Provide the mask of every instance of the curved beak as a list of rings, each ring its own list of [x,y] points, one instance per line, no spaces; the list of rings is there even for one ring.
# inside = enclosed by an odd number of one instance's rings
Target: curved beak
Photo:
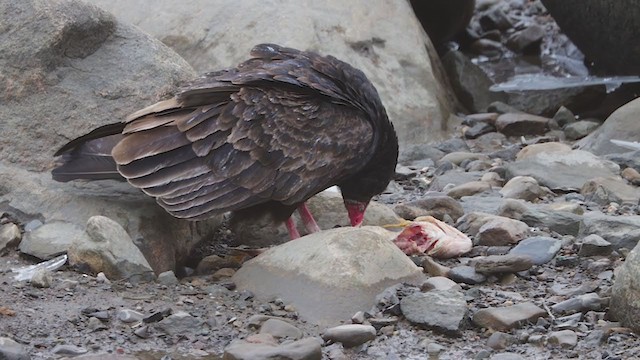
[[[345,207],[347,210],[350,221],[353,227],[357,227],[361,226],[362,222],[363,222],[364,218],[365,211],[368,205],[368,203],[351,200],[344,200]]]

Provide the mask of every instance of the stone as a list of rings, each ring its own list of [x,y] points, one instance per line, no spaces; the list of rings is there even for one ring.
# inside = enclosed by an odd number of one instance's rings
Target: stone
[[[601,213],[594,212],[585,214],[581,223],[578,237],[585,237],[591,234],[597,234],[611,243],[613,250],[617,250],[622,248],[633,249],[640,240],[640,216],[636,215],[620,216],[615,216],[605,215]]]
[[[19,248],[21,252],[38,258],[42,260],[48,260],[68,251],[75,237],[82,233],[81,228],[71,223],[56,221],[51,221],[29,232],[25,232],[24,237],[20,243]]]
[[[456,165],[460,165],[462,163],[466,161],[475,160],[487,160],[489,156],[482,154],[465,151],[458,151],[452,152],[447,154],[441,158],[438,162],[439,165],[445,162],[450,162]]]
[[[7,252],[9,249],[14,248],[18,246],[22,238],[22,234],[19,227],[15,224],[11,223],[8,223],[0,226],[0,254]]]
[[[546,32],[542,26],[533,23],[532,25],[528,26],[522,30],[514,32],[507,40],[507,46],[516,52],[531,55],[535,55],[540,54],[542,40]]]
[[[621,176],[626,180],[633,185],[637,186],[640,185],[640,173],[636,170],[634,168],[628,167],[622,171]]]
[[[394,211],[401,217],[405,219],[412,220],[420,216],[431,216],[439,220],[443,221],[447,216],[455,221],[464,214],[464,210],[461,204],[456,200],[451,197],[442,194],[432,195],[427,194],[424,198],[404,203],[399,204],[394,207]]]
[[[547,317],[546,311],[538,307],[534,304],[530,302],[520,304],[497,308],[487,308],[479,310],[472,316],[472,320],[477,326],[498,331],[507,331],[520,326],[527,321],[533,321],[540,317]]]
[[[600,236],[596,234],[592,234],[587,236],[583,239],[578,252],[578,255],[583,257],[596,256],[607,256],[611,254],[613,250],[612,248],[612,244]]]
[[[270,298],[277,296],[294,306],[302,318],[312,323],[323,325],[331,325],[348,318],[357,311],[372,308],[375,296],[390,285],[405,281],[419,283],[423,278],[422,271],[396,246],[390,240],[394,234],[378,227],[365,226],[360,228],[347,227],[327,230],[305,236],[270,249],[245,263],[235,274],[232,279],[239,289],[250,291],[259,298]]]
[[[521,199],[532,202],[536,201],[551,193],[549,190],[539,186],[538,182],[533,177],[527,176],[517,176],[510,179],[502,188],[499,192],[503,197],[508,198]]]
[[[183,311],[176,311],[176,312],[168,316],[157,323],[157,327],[161,330],[167,334],[172,335],[177,335],[184,334],[197,331],[200,326],[205,322],[200,319],[193,316],[187,312]]]
[[[474,181],[466,183],[454,187],[446,191],[446,195],[455,199],[459,199],[465,196],[472,196],[484,192],[491,190],[492,188],[491,184],[481,181]]]
[[[293,325],[285,321],[278,319],[271,318],[265,321],[260,328],[260,333],[264,333],[272,335],[275,338],[283,338],[295,340],[301,339],[303,335],[302,331]]]
[[[468,284],[473,285],[482,283],[486,280],[486,276],[482,274],[477,272],[474,267],[465,265],[457,266],[452,268],[448,271],[446,275],[455,282]]]
[[[450,269],[447,267],[435,261],[432,257],[428,256],[424,256],[422,261],[420,265],[424,270],[424,272],[432,276],[437,277],[445,277],[449,273]]]
[[[591,133],[595,130],[601,125],[600,122],[593,121],[589,120],[581,120],[566,125],[563,130],[568,140],[577,140],[583,138]]]
[[[561,128],[565,127],[568,124],[572,123],[576,121],[576,118],[572,111],[567,108],[563,106],[561,106],[554,115],[553,119],[559,126]]]
[[[616,271],[616,276],[612,287],[609,311],[613,319],[620,321],[622,325],[634,329],[635,332],[640,331],[640,304],[637,299],[640,299],[640,243],[632,248],[624,262]]]
[[[587,201],[594,202],[601,205],[607,205],[612,202],[620,204],[637,204],[640,200],[640,189],[634,186],[629,185],[624,181],[616,177],[606,177],[608,178],[597,177],[585,182],[580,191]]]
[[[211,274],[220,269],[225,268],[239,268],[241,264],[237,260],[230,256],[222,257],[214,254],[205,257],[199,262],[196,269],[196,273],[200,275],[206,275]]]
[[[517,136],[543,134],[549,130],[549,125],[550,119],[545,117],[523,113],[506,113],[508,114],[503,114],[498,117],[495,124],[498,131],[508,136]]]
[[[169,286],[171,285],[175,285],[179,283],[179,281],[173,271],[169,270],[158,274],[157,280],[160,284]]]
[[[562,242],[553,238],[542,236],[533,236],[522,241],[511,250],[509,254],[529,256],[535,265],[541,265],[551,261],[560,250],[562,246]]]
[[[510,334],[505,333],[503,332],[497,331],[490,335],[486,345],[495,350],[502,350],[508,347],[516,342],[516,337]]]
[[[483,274],[504,273],[513,273],[528,270],[533,266],[533,261],[528,255],[509,254],[504,255],[494,255],[474,258],[474,266],[476,271]]]
[[[157,11],[150,13],[147,6],[134,6],[126,0],[99,0],[96,4],[111,12],[121,19],[137,26],[172,47],[200,72],[210,71],[234,65],[246,58],[250,49],[257,43],[268,42],[305,50],[309,49],[334,56],[362,70],[376,87],[399,136],[402,146],[421,143],[426,139],[434,142],[448,137],[454,130],[448,119],[453,108],[453,94],[447,87],[438,67],[429,59],[438,55],[418,22],[409,3],[392,4],[383,0],[342,2],[337,0],[324,1],[321,6],[309,0],[303,3],[297,0],[286,0],[273,7],[266,7],[256,12],[264,3],[255,1],[238,2],[233,0],[222,0],[212,8],[207,0],[191,0],[185,3],[164,2],[157,5]],[[397,90],[411,83],[412,92],[400,95]],[[275,18],[279,26],[273,27]]]
[[[72,345],[64,344],[62,345],[57,345],[50,351],[53,353],[59,355],[66,355],[72,357],[74,357],[88,353],[88,351],[86,348]]]
[[[561,235],[569,235],[576,236],[578,235],[583,216],[568,211],[577,211],[573,206],[564,208],[560,207],[555,207],[553,204],[546,207],[539,207],[533,208],[529,207],[519,216],[519,220],[525,223],[530,227],[545,228],[555,232]],[[580,212],[582,209],[579,205],[574,204]]]
[[[529,232],[529,226],[521,221],[497,216],[482,225],[475,236],[475,245],[496,246],[500,246],[517,244],[519,242],[527,236]]]
[[[640,99],[635,99],[620,107],[609,116],[602,125],[588,136],[584,138],[577,143],[580,149],[588,151],[598,155],[610,154],[627,152],[629,150],[612,143],[610,139],[629,141],[637,141],[640,130],[637,120],[637,114],[640,109]]]
[[[7,337],[0,337],[0,358],[10,360],[28,360],[31,358],[26,348],[17,342]]]
[[[488,359],[490,360],[526,360],[526,358],[516,353],[508,352],[503,352],[505,353],[500,353],[493,355]]]
[[[543,154],[566,154],[571,152],[572,150],[571,146],[563,143],[555,142],[545,142],[547,143],[533,144],[529,145],[521,149],[516,156],[516,160],[521,160],[534,159],[539,156]]]
[[[453,289],[447,290],[433,290],[426,292],[417,292],[404,297],[400,303],[400,308],[403,314],[411,323],[420,325],[436,331],[447,333],[459,333],[467,312],[467,305],[463,295],[459,290]]]
[[[279,345],[267,343],[253,342],[242,340],[235,340],[224,349],[223,360],[265,360],[276,359],[299,360],[322,360],[322,351],[321,349],[322,341],[316,338],[306,338],[299,340]]]
[[[490,124],[479,122],[471,127],[464,130],[464,134],[465,138],[470,139],[475,139],[482,135],[490,133],[496,131],[495,126],[494,126]]]
[[[38,269],[33,275],[30,281],[31,285],[38,288],[50,288],[53,281],[53,277],[50,271],[45,269]]]
[[[141,322],[145,315],[137,311],[129,309],[121,309],[117,311],[116,315],[118,319],[119,320],[125,323],[132,323]]]
[[[583,295],[579,295],[570,299],[560,302],[551,306],[551,310],[556,313],[565,314],[571,314],[577,312],[585,312],[590,310],[597,311],[604,309],[609,302],[609,298],[602,298],[596,293],[588,293]]]
[[[420,289],[424,292],[434,290],[448,290],[450,289],[461,290],[460,285],[448,278],[443,276],[432,276],[426,280],[421,284]]]
[[[68,251],[70,265],[88,269],[93,273],[104,272],[107,277],[112,280],[119,279],[126,279],[130,281],[149,281],[156,278],[153,270],[143,255],[123,228],[116,222],[104,216],[94,216],[88,220],[85,232],[74,239],[72,244]]]
[[[572,348],[576,346],[578,341],[578,336],[574,331],[570,330],[562,330],[560,331],[555,331],[549,334],[548,341],[550,344],[558,346],[565,348]]]
[[[358,346],[376,338],[376,329],[370,325],[348,324],[346,325],[341,325],[327,329],[322,335],[322,338],[326,341],[337,342],[342,343],[345,348],[348,348]]]

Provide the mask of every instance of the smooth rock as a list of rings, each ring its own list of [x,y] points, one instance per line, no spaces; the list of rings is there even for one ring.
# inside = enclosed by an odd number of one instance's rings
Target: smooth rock
[[[428,191],[441,192],[446,188],[449,188],[455,186],[461,185],[466,183],[480,180],[484,172],[469,172],[463,171],[459,169],[455,169],[439,174],[436,169],[436,175],[432,181],[430,185]]]
[[[278,319],[271,318],[265,321],[260,328],[260,333],[264,333],[269,334],[276,338],[285,338],[295,340],[301,339],[303,335],[302,331],[293,325],[285,321]]]
[[[14,248],[18,246],[22,238],[22,234],[19,227],[15,224],[11,223],[8,223],[0,226],[0,254],[7,252],[9,249]]]
[[[542,134],[549,130],[549,125],[550,119],[544,117],[523,113],[506,113],[508,114],[503,114],[498,117],[495,124],[498,131],[508,136],[517,136]]]
[[[179,281],[173,271],[169,270],[158,274],[157,281],[158,283],[169,286],[170,285],[175,285],[179,283]]]
[[[609,302],[609,298],[602,298],[596,293],[589,293],[577,296],[559,303],[552,305],[550,309],[556,313],[565,314],[569,314],[577,312],[585,312],[590,310],[599,311],[603,309]]]
[[[607,205],[612,202],[620,204],[637,204],[640,200],[640,189],[634,186],[628,184],[623,180],[616,177],[609,177],[607,178],[594,178],[584,183],[580,191],[587,201],[595,202],[601,205]]]
[[[473,285],[482,283],[486,280],[486,276],[482,274],[477,272],[474,267],[470,266],[462,265],[460,266],[456,266],[452,268],[448,271],[446,275],[455,282],[469,284]]]
[[[592,256],[607,256],[611,254],[613,250],[612,248],[612,244],[600,236],[596,234],[592,234],[587,236],[583,239],[578,252],[579,256],[587,257]]]
[[[612,318],[621,322],[624,326],[632,328],[635,332],[640,332],[640,302],[637,301],[640,297],[640,244],[637,244],[629,253],[624,262],[616,271],[616,276],[611,291],[611,295],[609,311]]]
[[[532,144],[527,146],[520,150],[516,156],[516,160],[522,160],[533,159],[543,154],[569,154],[572,150],[571,146],[563,143],[555,142],[546,142],[548,143]]]
[[[73,241],[73,239],[82,233],[81,228],[71,223],[56,221],[51,221],[29,232],[25,232],[24,237],[20,243],[19,248],[21,252],[38,258],[43,260],[47,260],[68,251]]]
[[[461,290],[460,285],[448,278],[443,276],[432,276],[426,280],[421,284],[420,289],[424,292],[434,290],[447,290],[452,289],[457,290]]]
[[[500,353],[492,355],[489,359],[490,360],[526,360],[526,358],[518,354],[509,352],[503,352],[505,353]]]
[[[620,107],[610,115],[601,126],[588,136],[584,138],[577,143],[581,149],[591,152],[597,155],[620,153],[626,152],[629,150],[612,143],[609,139],[614,139],[626,141],[637,141],[640,130],[637,119],[637,115],[640,110],[640,99],[635,99]]]
[[[562,330],[560,331],[556,331],[549,334],[548,340],[550,344],[558,346],[565,348],[572,348],[576,346],[578,341],[578,336],[574,331],[570,330]]]
[[[129,309],[119,309],[116,315],[118,319],[119,320],[125,323],[134,323],[142,321],[145,315],[137,311]]]
[[[205,322],[200,319],[195,317],[184,311],[176,311],[176,312],[168,316],[157,323],[157,327],[164,332],[170,335],[175,335],[184,334],[197,331],[200,326]]]
[[[542,236],[534,236],[526,239],[522,241],[511,250],[509,254],[520,255],[525,255],[531,258],[531,259],[535,265],[542,265],[552,260],[562,247],[562,242],[553,238]]]
[[[474,181],[466,183],[454,187],[446,191],[446,195],[455,199],[459,199],[465,196],[471,196],[487,191],[491,190],[492,187],[489,183],[481,181]]]
[[[321,325],[334,325],[342,320],[349,319],[356,311],[372,308],[375,296],[390,285],[405,281],[419,283],[423,278],[422,271],[396,246],[389,239],[393,234],[381,228],[366,226],[361,228],[340,228],[327,230],[312,234],[270,249],[253,259],[246,262],[236,273],[232,279],[239,289],[249,290],[259,298],[271,298],[276,296],[293,305],[304,320]]]
[[[486,274],[501,273],[513,273],[527,270],[533,266],[533,260],[528,255],[509,254],[504,255],[495,255],[473,258],[475,270],[480,273]]]
[[[487,341],[487,346],[495,350],[502,350],[508,347],[516,342],[516,337],[510,334],[505,333],[503,332],[497,331],[492,334]]]
[[[95,273],[102,272],[110,279],[124,279],[142,281],[149,281],[155,278],[153,270],[143,255],[123,228],[116,222],[104,216],[94,216],[88,220],[85,232],[74,239],[72,246],[68,249],[69,263],[76,266],[86,267]]]
[[[578,237],[585,237],[591,234],[597,234],[610,242],[614,250],[622,248],[633,249],[640,240],[640,216],[636,215],[620,216],[615,216],[605,215],[601,213],[593,212],[584,215],[583,219],[580,225],[580,229]]]
[[[529,226],[525,223],[521,221],[498,216],[485,223],[479,228],[475,238],[476,245],[493,246],[501,246],[517,244],[529,234]]]
[[[567,108],[563,106],[561,106],[553,116],[553,120],[562,128],[568,124],[572,123],[576,121],[576,118],[572,111]]]
[[[527,321],[533,321],[540,317],[546,317],[547,315],[546,311],[538,307],[532,303],[528,302],[510,306],[498,308],[488,308],[479,310],[473,315],[472,319],[475,324],[480,327],[491,329],[498,331],[506,331],[518,327]]]
[[[442,221],[447,216],[455,221],[463,215],[464,211],[461,204],[456,200],[451,197],[443,195],[428,195],[421,199],[399,204],[394,207],[394,211],[401,217],[405,219],[412,220],[420,216],[431,216]]]
[[[345,348],[354,347],[375,339],[376,335],[376,329],[370,325],[349,324],[345,325],[342,325],[330,328],[324,331],[322,338],[326,341],[337,342],[342,343]]]
[[[67,355],[73,357],[80,355],[86,354],[88,351],[86,348],[72,345],[64,344],[60,345],[56,345],[51,351],[53,353],[59,355]]]
[[[298,360],[322,360],[321,340],[315,338],[307,338],[280,345],[265,343],[250,342],[245,340],[236,340],[232,342],[224,350],[223,360],[271,360],[275,359]]]
[[[525,212],[520,215],[519,219],[531,227],[545,228],[555,232],[561,235],[570,235],[574,236],[578,235],[583,216],[569,212],[574,210],[574,207],[568,207],[567,210],[562,209],[551,206],[546,207],[527,208]],[[582,209],[577,204],[576,206],[582,211]]]
[[[499,192],[506,198],[522,199],[527,201],[534,202],[551,193],[548,189],[541,187],[534,178],[527,176],[516,176],[509,180],[502,188]]]
[[[622,171],[621,176],[631,184],[636,186],[640,185],[640,171],[639,173],[636,169],[629,167],[627,167]]]
[[[475,160],[487,160],[489,159],[487,155],[471,152],[461,151],[452,152],[447,154],[440,159],[438,163],[439,164],[446,162],[450,162],[456,165],[460,165],[462,163],[466,161]]]
[[[428,274],[435,277],[443,277],[447,276],[447,275],[450,270],[449,268],[439,263],[429,256],[424,256],[422,261],[420,265],[424,270]]]
[[[7,337],[0,337],[0,358],[8,360],[28,360],[31,358],[26,348],[17,342]]]
[[[588,135],[595,130],[601,125],[599,122],[588,120],[581,120],[566,125],[563,130],[568,140],[577,140],[583,138]]]
[[[467,305],[463,295],[459,290],[450,289],[448,290],[433,290],[426,292],[419,292],[411,294],[403,298],[400,303],[400,307],[403,315],[412,323],[421,325],[439,332],[452,333],[459,333],[467,312]]]
[[[34,274],[30,281],[30,284],[35,287],[42,288],[50,288],[53,281],[52,273],[48,270],[44,269],[38,269]]]

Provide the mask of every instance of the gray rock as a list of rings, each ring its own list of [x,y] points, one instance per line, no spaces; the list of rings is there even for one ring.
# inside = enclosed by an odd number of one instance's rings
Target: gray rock
[[[482,274],[477,272],[474,267],[470,266],[463,265],[454,267],[449,270],[446,275],[451,279],[459,283],[472,284],[470,285],[483,283],[486,279],[486,276]]]
[[[576,121],[575,115],[567,108],[563,106],[561,106],[557,111],[553,117],[553,120],[562,128],[568,124],[572,123]]]
[[[367,226],[360,228],[340,228],[327,230],[312,234],[270,249],[253,259],[246,262],[235,274],[232,279],[239,289],[249,290],[259,298],[270,298],[277,296],[294,306],[302,318],[310,322],[322,325],[333,325],[342,320],[347,319],[358,310],[367,309],[374,305],[375,296],[390,285],[405,281],[419,283],[423,278],[422,271],[396,246],[389,240],[393,234],[381,228]]]
[[[260,328],[260,333],[264,333],[272,335],[275,338],[286,338],[290,339],[295,340],[301,339],[303,335],[302,331],[293,325],[285,321],[278,319],[272,318],[265,321]]]
[[[5,337],[0,337],[0,358],[8,360],[29,360],[30,358],[28,351],[21,345],[17,342],[9,338]]]
[[[595,130],[601,125],[599,122],[588,120],[581,120],[566,125],[563,130],[568,140],[577,140],[583,138],[588,135]]]
[[[492,188],[491,184],[481,181],[474,181],[458,185],[446,191],[446,195],[455,199],[460,199],[461,197],[474,195],[491,190]]]
[[[631,184],[636,186],[640,185],[640,173],[636,170],[633,168],[627,167],[621,172],[621,176],[627,181]]]
[[[591,153],[580,150],[567,150],[565,146],[560,146],[553,143],[546,143],[525,147],[518,156],[518,160],[506,166],[508,178],[519,176],[530,176],[536,179],[538,183],[553,190],[570,191],[578,191],[589,180],[599,177],[607,177],[616,176],[620,170],[619,166],[613,162],[601,159]],[[535,146],[535,149],[528,150],[531,146]]]
[[[422,199],[399,204],[394,207],[394,211],[401,217],[405,219],[412,220],[420,216],[432,216],[440,220],[444,220],[447,216],[455,221],[463,215],[464,211],[461,204],[451,197],[440,194],[435,195],[428,195],[423,198]]]
[[[225,348],[223,358],[226,360],[269,360],[276,359],[299,360],[322,360],[321,340],[314,338],[306,338],[300,340],[280,345],[265,343],[250,342],[245,340],[235,340],[230,345]]]
[[[533,266],[533,261],[528,255],[509,254],[504,255],[494,255],[474,258],[474,266],[477,272],[485,274],[502,273],[513,273],[527,270]]]
[[[479,310],[473,315],[472,319],[475,324],[480,327],[500,331],[506,331],[518,327],[527,321],[535,320],[540,317],[546,317],[547,315],[546,311],[538,307],[532,303],[528,302],[511,306],[496,308],[488,308]]]
[[[179,3],[165,1],[156,5],[157,11],[151,13],[145,5],[134,6],[126,0],[101,0],[95,2],[122,19],[139,27],[172,47],[199,71],[208,71],[233,65],[246,58],[249,51],[256,43],[269,42],[301,49],[311,49],[336,56],[362,70],[376,86],[389,115],[395,125],[402,146],[447,138],[452,133],[454,123],[443,127],[449,117],[453,95],[429,59],[436,53],[421,27],[408,3],[394,4],[383,2],[372,4],[363,0],[344,3],[338,0],[327,1],[318,6],[293,0],[283,1],[276,7],[262,7],[263,3],[258,1],[239,2],[232,0],[219,1],[213,8],[207,0],[191,0]],[[412,92],[400,95],[397,89],[412,83]],[[279,19],[277,28],[273,26],[273,19]],[[403,26],[399,26],[399,18],[413,21],[402,21]],[[225,16],[220,17],[220,9],[224,9]],[[258,13],[256,7],[262,8]]]
[[[447,290],[452,289],[457,290],[461,290],[460,285],[448,278],[443,276],[432,276],[423,282],[420,287],[421,291],[442,290]]]
[[[591,310],[596,311],[602,310],[609,302],[609,298],[602,298],[596,293],[588,293],[586,294],[577,296],[553,305],[551,308],[555,313],[568,314],[579,312],[583,312]]]
[[[426,292],[419,292],[408,295],[401,300],[400,307],[403,314],[411,323],[418,324],[440,332],[451,333],[459,333],[467,312],[467,305],[463,295],[459,290],[450,289],[448,290],[434,290]]]
[[[0,254],[7,252],[10,248],[14,248],[18,246],[22,238],[22,235],[19,227],[12,223],[8,223],[0,226]]]
[[[158,275],[157,279],[158,283],[165,285],[175,285],[179,283],[179,281],[176,276],[174,272],[169,270],[170,271],[166,271],[159,274]]]
[[[531,227],[545,228],[555,232],[561,235],[571,235],[576,236],[579,232],[581,222],[583,218],[582,216],[567,211],[557,210],[552,208],[538,207],[528,207],[524,213],[522,213],[519,219]]]
[[[490,360],[526,360],[526,358],[516,353],[506,352],[502,353],[500,353],[492,355],[489,359]]]
[[[525,223],[521,221],[498,216],[494,216],[493,218],[482,225],[475,236],[475,245],[496,246],[502,246],[516,244],[526,237],[529,233],[529,226]]]
[[[613,250],[612,248],[612,244],[604,239],[600,236],[596,234],[592,234],[585,237],[582,241],[578,254],[580,256],[586,257],[593,256],[607,256],[611,254]]]
[[[511,179],[504,185],[500,191],[501,194],[506,198],[522,199],[527,201],[534,202],[551,193],[548,189],[541,187],[534,178],[527,176],[516,176]]]
[[[541,51],[540,46],[546,30],[541,26],[536,24],[531,25],[526,27],[523,30],[517,31],[510,36],[507,41],[507,46],[511,49],[519,53],[534,54],[540,54]]]
[[[635,215],[623,216],[611,216],[594,212],[585,215],[580,226],[579,237],[585,237],[591,234],[597,234],[610,242],[614,250],[622,248],[633,249],[640,240],[640,216]]]
[[[548,340],[550,344],[558,346],[565,348],[572,348],[576,346],[578,341],[578,336],[574,331],[570,330],[562,330],[560,331],[556,331],[549,334]]]
[[[613,153],[602,156],[601,157],[605,159],[613,162],[617,164],[622,168],[632,168],[637,171],[640,171],[640,151],[629,151],[621,153]]]
[[[505,333],[503,332],[497,331],[492,334],[487,341],[487,346],[495,350],[502,350],[508,347],[516,342],[516,337],[510,334]]]
[[[528,135],[543,134],[549,130],[549,125],[550,119],[544,117],[523,113],[507,113],[499,116],[496,121],[496,129],[507,136],[517,136]]]
[[[141,313],[134,310],[128,309],[119,309],[116,315],[118,319],[119,320],[125,323],[134,323],[142,321],[145,315]]]
[[[586,201],[590,201],[602,205],[607,205],[612,202],[620,204],[637,204],[640,199],[640,189],[634,186],[629,185],[623,180],[617,177],[610,177],[606,178],[594,178],[584,183],[583,187],[581,188],[580,193],[585,197]]]
[[[48,270],[44,269],[38,269],[34,274],[30,281],[30,284],[35,287],[42,288],[50,288],[53,281],[52,273]]]
[[[19,250],[24,253],[38,258],[43,260],[47,260],[66,252],[72,244],[74,238],[82,233],[81,228],[74,224],[66,222],[52,221],[41,226],[30,232],[26,232],[23,239],[20,243]]]
[[[624,264],[617,269],[615,281],[612,287],[610,305],[610,314],[624,325],[640,332],[640,304],[637,299],[640,299],[640,285],[637,280],[640,279],[640,244],[637,244],[630,252],[626,258]]]
[[[85,354],[89,351],[86,348],[72,345],[64,344],[62,345],[57,345],[50,351],[53,353],[59,355],[67,355],[72,357]]]
[[[94,216],[88,220],[85,232],[74,239],[72,246],[68,250],[69,261],[70,265],[83,266],[95,273],[102,272],[110,279],[127,279],[131,281],[149,281],[155,278],[153,270],[143,255],[123,228],[116,222],[104,216]]]
[[[447,154],[441,158],[438,162],[439,165],[445,162],[450,162],[456,165],[460,165],[462,163],[466,161],[477,160],[488,160],[488,156],[483,154],[473,152],[465,151],[456,151]]]
[[[525,255],[530,257],[535,265],[541,265],[551,261],[562,247],[562,242],[553,238],[542,236],[534,236],[526,239],[522,241],[511,250],[509,254]]]
[[[448,171],[439,175],[437,173],[429,187],[430,191],[438,192],[442,192],[446,187],[460,185],[469,182],[480,180],[484,172],[466,172],[459,169]]]
[[[184,311],[177,311],[157,323],[157,327],[161,330],[170,335],[176,335],[188,333],[197,331],[200,326],[205,322],[200,319],[195,317]]]
[[[322,334],[322,338],[326,341],[337,342],[342,343],[345,348],[358,346],[376,338],[376,329],[370,325],[348,324],[334,327],[328,329]]]

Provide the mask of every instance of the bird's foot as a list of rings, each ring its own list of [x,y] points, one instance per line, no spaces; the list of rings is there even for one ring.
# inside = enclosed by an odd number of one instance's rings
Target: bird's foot
[[[302,203],[297,209],[300,216],[306,228],[308,233],[313,233],[321,231],[317,223],[313,217],[306,204],[307,203]]]
[[[286,221],[285,224],[289,233],[291,240],[295,239],[300,238],[300,234],[298,231],[294,220],[293,217],[289,217]]]

